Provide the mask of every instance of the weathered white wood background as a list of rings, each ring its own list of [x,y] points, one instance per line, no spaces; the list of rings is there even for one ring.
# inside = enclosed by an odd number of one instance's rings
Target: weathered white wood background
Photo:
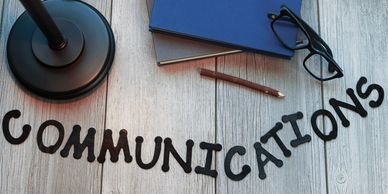
[[[142,0],[90,0],[86,1],[101,11],[111,24],[115,35],[117,48],[113,69],[105,83],[90,95],[75,101],[60,103],[39,99],[23,91],[15,82],[10,73],[6,57],[6,42],[11,26],[24,9],[17,0],[0,0],[0,119],[8,110],[19,109],[22,113],[22,117],[11,124],[13,135],[19,135],[24,124],[30,124],[33,128],[28,139],[21,145],[10,145],[2,135],[0,141],[0,193],[189,193],[384,193],[388,193],[388,108],[386,100],[377,110],[367,107],[368,117],[362,119],[357,113],[345,112],[351,123],[349,128],[339,127],[338,139],[324,144],[313,132],[309,120],[314,111],[324,107],[332,110],[328,105],[328,100],[333,97],[342,100],[352,101],[345,95],[346,88],[354,88],[359,76],[366,76],[370,83],[380,83],[388,92],[388,0],[303,0],[302,17],[317,30],[333,49],[336,61],[344,68],[345,78],[321,84],[308,75],[302,66],[305,51],[297,52],[293,60],[283,60],[252,53],[245,53],[190,62],[162,67],[156,67],[151,35],[148,31],[148,19],[146,2]],[[221,143],[224,149],[215,156],[213,163],[219,174],[216,179],[194,173],[186,174],[177,163],[172,160],[170,171],[166,173],[161,171],[162,155],[155,167],[149,170],[141,170],[135,162],[125,163],[122,154],[118,163],[112,163],[108,160],[103,164],[87,162],[85,153],[82,159],[62,158],[58,153],[51,155],[40,152],[35,141],[38,125],[49,119],[56,119],[65,125],[65,142],[69,136],[73,125],[78,124],[82,126],[81,137],[85,136],[87,128],[92,127],[97,129],[95,150],[97,154],[101,143],[104,129],[113,129],[115,141],[121,128],[127,129],[131,152],[133,156],[136,136],[144,136],[143,155],[145,161],[149,161],[153,152],[153,141],[156,136],[171,137],[178,152],[184,153],[186,139],[194,139],[193,166],[204,165],[206,154],[198,145],[201,141]],[[287,123],[279,134],[293,154],[290,158],[285,158],[273,139],[263,146],[285,163],[281,169],[270,163],[266,166],[267,180],[259,179],[253,144],[277,122],[281,121],[282,115],[295,113],[299,111],[304,112],[304,119],[298,122],[302,132],[312,135],[312,141],[293,149],[287,142],[296,137]],[[280,100],[227,83],[201,78],[197,70],[200,66],[230,74],[279,89],[286,94],[286,99]],[[245,164],[250,164],[252,171],[243,181],[235,182],[227,178],[223,168],[226,151],[236,145],[242,145],[248,150],[244,156],[233,158],[232,170],[237,171]],[[47,130],[44,136],[44,142],[53,143],[58,135]],[[362,105],[368,105],[365,99]]]

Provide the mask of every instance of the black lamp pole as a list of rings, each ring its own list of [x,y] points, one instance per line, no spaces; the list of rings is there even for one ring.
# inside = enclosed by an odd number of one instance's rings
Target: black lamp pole
[[[51,48],[57,50],[63,49],[66,45],[66,40],[63,36],[58,27],[55,23],[52,18],[49,14],[46,9],[43,5],[41,0],[20,0],[20,1],[23,5],[36,24],[40,29],[47,39]]]
[[[114,36],[109,24],[103,16],[98,10],[86,3],[78,0],[20,0],[26,10],[16,21],[11,30],[8,38],[7,47],[7,56],[10,69],[17,81],[26,89],[37,95],[51,99],[68,99],[80,96],[98,86],[108,73],[112,65],[115,52],[115,43]]]

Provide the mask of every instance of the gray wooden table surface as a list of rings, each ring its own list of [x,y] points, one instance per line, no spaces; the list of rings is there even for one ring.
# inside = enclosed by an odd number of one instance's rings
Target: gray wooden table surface
[[[311,127],[310,119],[314,111],[323,108],[333,111],[328,99],[333,98],[353,103],[346,93],[346,88],[355,88],[358,80],[362,75],[368,78],[368,83],[378,83],[388,92],[388,0],[303,0],[302,16],[330,45],[337,61],[344,69],[346,77],[321,84],[307,74],[302,65],[306,51],[298,51],[291,61],[250,53],[243,53],[161,67],[156,66],[151,34],[148,31],[148,18],[145,0],[90,0],[86,1],[101,11],[111,24],[116,40],[116,55],[112,70],[108,78],[99,88],[89,95],[71,102],[61,103],[39,99],[21,89],[10,74],[6,54],[6,43],[9,32],[16,19],[24,10],[17,0],[0,0],[0,120],[10,110],[19,109],[23,115],[10,123],[11,133],[16,136],[20,135],[22,126],[29,123],[32,127],[31,134],[23,144],[12,145],[0,134],[0,193],[215,193],[388,193],[388,107],[386,99],[380,107],[373,109],[368,106],[369,100],[376,98],[376,94],[361,102],[369,113],[365,118],[351,111],[343,111],[351,124],[347,128],[338,123],[338,136],[335,140],[325,143],[316,136]],[[205,164],[206,152],[198,147],[201,141],[222,144],[223,148],[213,159],[213,166],[218,172],[217,178],[197,174],[193,171],[188,174],[172,159],[169,172],[162,172],[162,155],[153,169],[143,170],[133,161],[127,164],[122,153],[117,164],[108,160],[104,164],[88,162],[85,153],[79,161],[71,156],[63,159],[59,153],[45,154],[38,150],[36,138],[39,125],[51,118],[59,121],[65,126],[65,141],[69,137],[72,127],[78,123],[82,128],[80,137],[85,137],[88,128],[92,127],[96,129],[95,153],[101,146],[104,129],[112,129],[113,139],[117,140],[121,129],[127,129],[131,153],[134,157],[136,136],[144,137],[142,156],[146,162],[152,159],[155,136],[170,137],[178,152],[184,154],[186,149],[186,139],[194,140],[192,167]],[[292,148],[288,142],[296,137],[289,124],[284,124],[284,129],[278,133],[292,153],[291,157],[284,157],[277,144],[272,139],[262,146],[284,162],[280,169],[270,162],[265,168],[268,177],[262,181],[258,176],[257,159],[253,145],[285,115],[295,113],[299,111],[305,115],[298,123],[302,133],[311,135],[311,142]],[[196,69],[200,67],[216,70],[276,88],[286,94],[286,99],[277,99],[225,82],[201,78]],[[232,162],[232,172],[239,172],[244,164],[251,165],[251,173],[241,181],[233,181],[224,174],[224,159],[228,149],[238,145],[246,147],[246,155],[235,156]],[[43,136],[47,144],[54,143],[59,135],[47,129]],[[330,125],[320,121],[318,126],[330,131]]]

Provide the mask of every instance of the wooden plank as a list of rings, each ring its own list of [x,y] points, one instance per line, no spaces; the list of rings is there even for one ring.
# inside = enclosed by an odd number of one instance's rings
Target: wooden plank
[[[329,193],[386,193],[388,189],[388,170],[387,166],[388,156],[388,132],[386,127],[388,122],[385,118],[388,113],[387,99],[380,107],[373,109],[368,104],[370,99],[376,99],[377,94],[373,94],[366,100],[359,98],[368,113],[367,117],[363,118],[358,114],[348,110],[343,111],[350,124],[348,128],[344,127],[328,102],[330,98],[335,98],[352,104],[352,100],[346,94],[346,88],[356,88],[356,83],[361,76],[367,77],[368,81],[363,90],[372,83],[380,84],[387,92],[388,74],[388,69],[387,65],[388,57],[387,49],[388,45],[388,27],[387,23],[388,17],[388,1],[356,0],[352,1],[330,0],[319,0],[320,11],[321,35],[331,47],[338,64],[342,66],[345,74],[344,78],[325,84],[323,89],[325,108],[334,113],[339,126],[337,139],[327,143],[327,157],[328,183]],[[331,130],[329,121],[328,123],[327,130]]]
[[[225,73],[278,89],[287,96],[283,99],[278,99],[241,87],[223,82],[217,82],[217,142],[225,147],[217,159],[217,166],[222,172],[217,180],[217,193],[326,193],[324,153],[324,144],[312,133],[309,119],[313,112],[321,108],[321,84],[308,74],[303,67],[303,60],[306,55],[306,51],[299,51],[292,60],[281,60],[257,54],[246,53],[218,58],[217,71]],[[298,123],[302,134],[310,134],[312,139],[310,143],[303,144],[296,148],[291,147],[289,142],[296,137],[289,123],[283,123],[283,128],[278,134],[292,154],[290,158],[285,157],[273,138],[261,146],[283,161],[283,167],[279,169],[271,161],[265,167],[267,177],[263,181],[259,177],[258,166],[254,144],[278,122],[282,122],[282,116],[298,112],[302,112],[304,116]],[[242,181],[233,181],[227,177],[224,171],[225,157],[228,150],[235,146],[244,146],[247,154],[241,156],[237,154],[233,157],[231,168],[234,173],[239,173],[244,165],[250,165],[251,171]],[[317,5],[315,1],[303,1],[302,17],[317,30]]]
[[[1,2],[0,3],[0,27],[2,27],[3,10],[4,2],[5,1],[3,1]],[[3,29],[2,31],[2,28],[0,28],[0,38],[2,34]]]
[[[63,142],[66,142],[71,132],[73,125],[78,124],[82,127],[81,134],[81,138],[84,138],[89,127],[94,127],[97,129],[95,146],[96,150],[101,144],[105,115],[106,83],[102,84],[99,88],[88,96],[70,102],[60,103],[37,98],[22,90],[12,77],[9,70],[6,55],[6,43],[9,32],[16,19],[22,13],[23,9],[19,1],[9,0],[4,0],[4,11],[1,28],[2,32],[0,39],[0,112],[1,119],[10,110],[17,109],[21,111],[21,118],[11,121],[11,134],[18,135],[22,134],[21,127],[25,124],[29,124],[33,127],[27,140],[22,145],[12,145],[6,141],[3,135],[0,139],[0,169],[1,173],[0,178],[0,193],[99,193],[100,190],[102,166],[96,162],[92,163],[88,163],[86,153],[80,160],[72,159],[72,149],[68,158],[62,158],[59,153],[65,143],[63,143],[57,152],[52,155],[43,153],[38,149],[36,135],[39,127],[45,120],[54,119],[59,121],[65,126],[65,137]],[[110,8],[109,0],[103,1],[96,1],[90,2],[108,16]],[[43,136],[43,141],[47,144],[55,142],[58,135],[54,130],[46,130]]]
[[[128,139],[131,154],[134,158],[130,164],[125,162],[121,152],[118,163],[113,163],[107,159],[103,166],[103,183],[102,187],[103,193],[214,193],[214,178],[194,174],[195,165],[204,165],[206,153],[199,148],[200,141],[214,142],[215,125],[214,121],[215,115],[215,84],[214,80],[201,79],[197,70],[198,66],[214,69],[216,60],[210,59],[162,67],[156,66],[151,34],[148,30],[148,21],[146,1],[132,0],[115,0],[113,4],[112,24],[117,40],[117,53],[109,81],[107,115],[107,128],[113,131],[114,140],[118,140],[119,130],[125,128],[128,132]],[[192,163],[193,171],[187,175],[171,156],[170,163],[170,170],[166,173],[162,171],[163,154],[161,154],[157,163],[152,169],[146,170],[141,169],[135,161],[135,139],[138,135],[144,137],[144,142],[142,146],[142,156],[147,163],[152,159],[154,147],[154,138],[158,136],[171,138],[174,146],[185,159],[186,147],[186,140],[193,139],[194,143]]]

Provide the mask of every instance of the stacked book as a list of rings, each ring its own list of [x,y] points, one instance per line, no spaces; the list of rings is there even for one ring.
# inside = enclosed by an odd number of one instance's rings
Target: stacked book
[[[271,28],[271,20],[267,17],[268,13],[274,13],[279,14],[281,5],[285,5],[298,14],[300,14],[301,4],[301,0],[192,0],[147,0],[147,4],[150,17],[150,30],[153,34],[154,44],[158,65],[164,65],[179,62],[240,52],[243,51],[249,51],[284,58],[291,58],[293,55],[293,51],[283,47],[274,34]],[[296,42],[298,28],[288,28],[287,33],[290,40]]]

